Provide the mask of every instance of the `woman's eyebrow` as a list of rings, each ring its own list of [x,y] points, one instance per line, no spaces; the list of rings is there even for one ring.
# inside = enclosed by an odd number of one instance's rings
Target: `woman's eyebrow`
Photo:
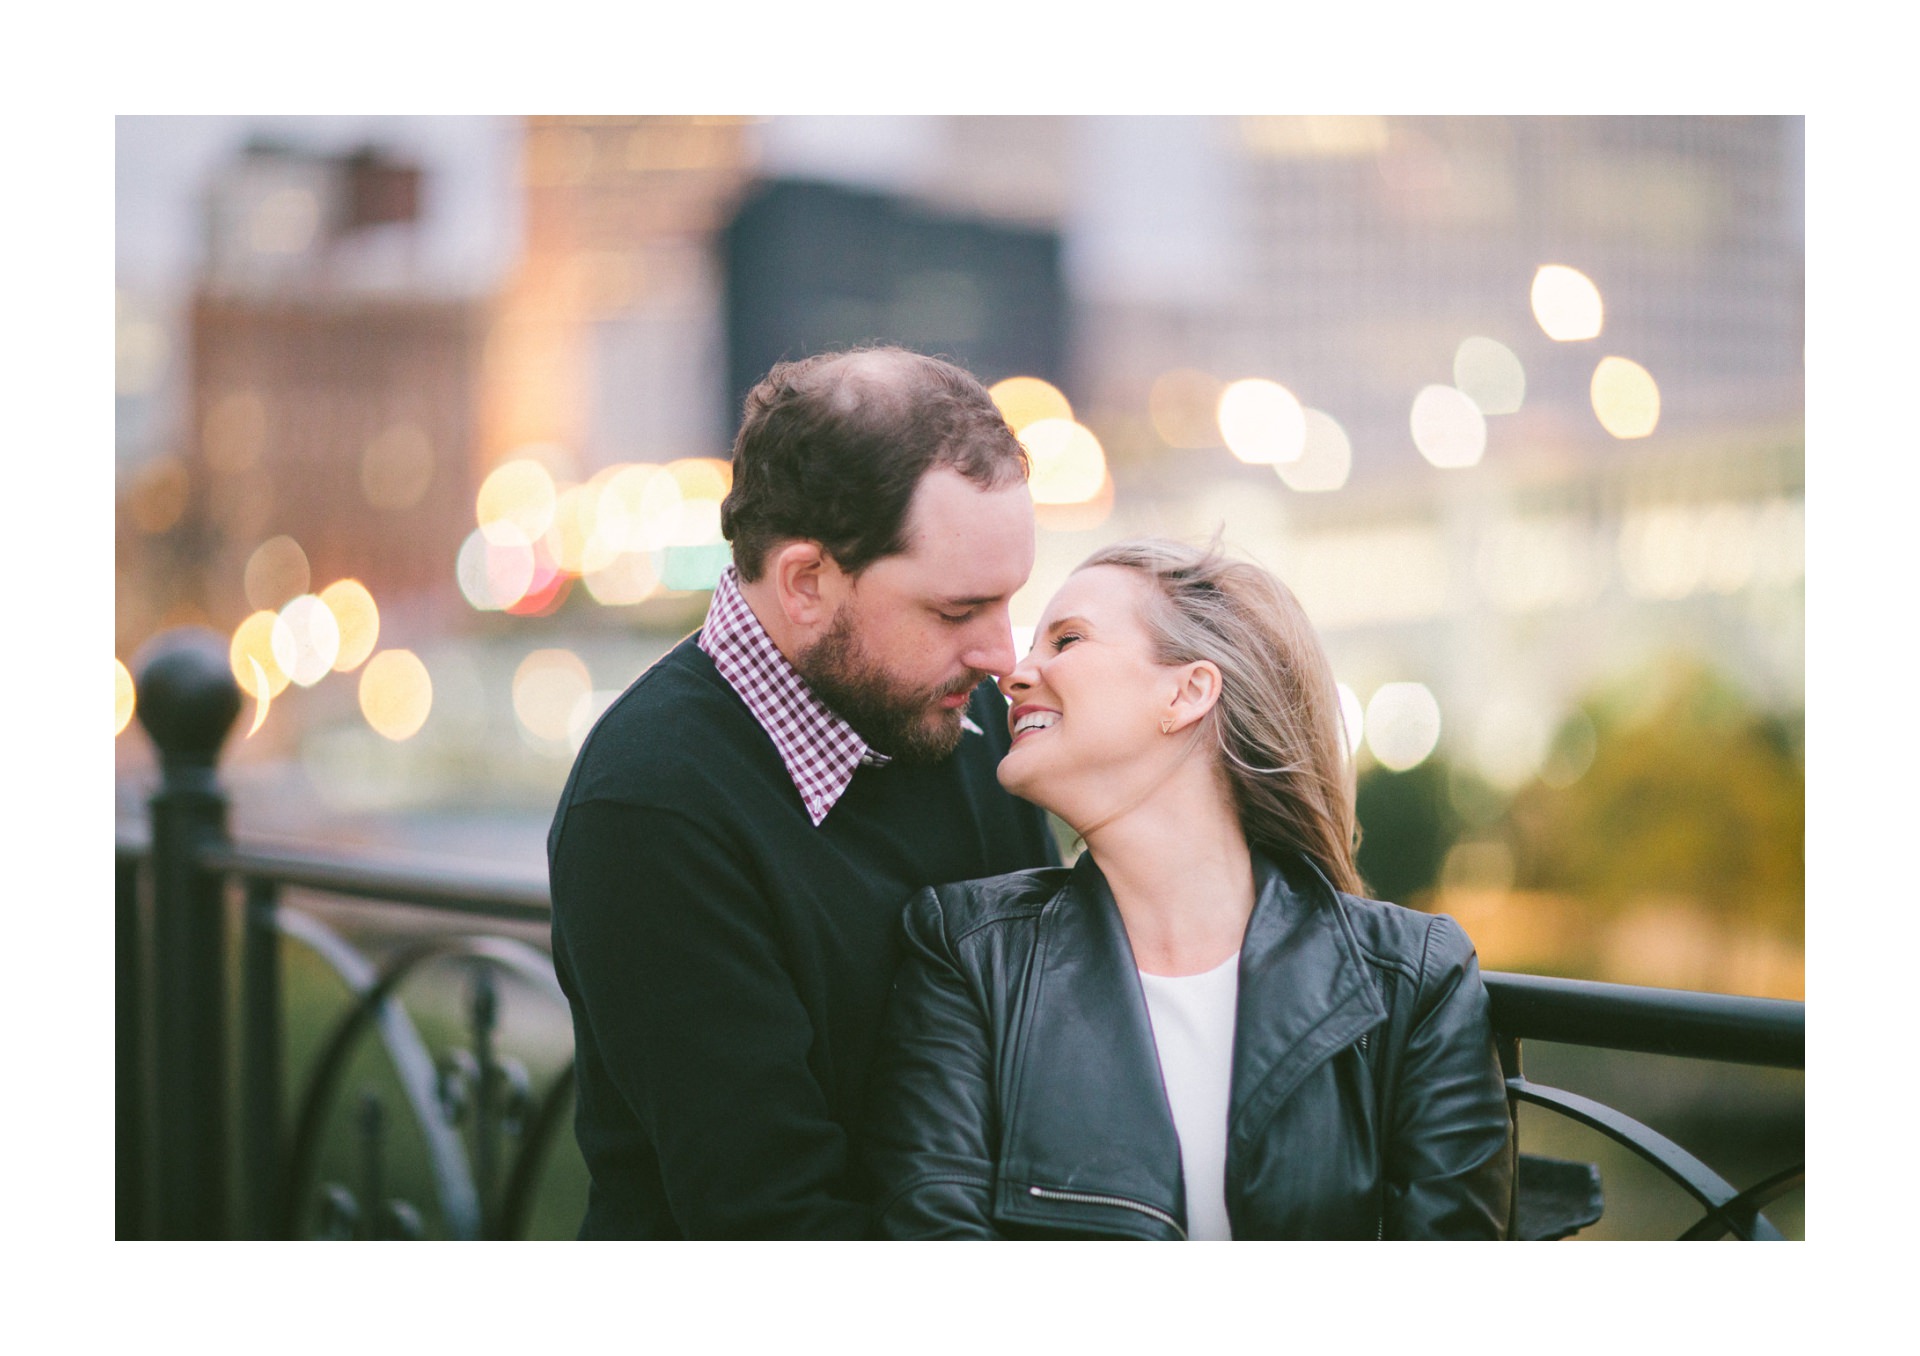
[[[1050,635],[1069,625],[1075,625],[1091,629],[1091,623],[1084,617],[1076,614],[1054,620],[1047,626],[1045,634]]]

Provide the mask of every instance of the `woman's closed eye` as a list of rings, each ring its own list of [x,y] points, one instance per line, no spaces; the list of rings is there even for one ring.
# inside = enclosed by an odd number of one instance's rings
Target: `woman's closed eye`
[[[1057,654],[1070,644],[1083,638],[1079,633],[1072,631],[1066,631],[1057,634],[1050,639],[1050,643]]]

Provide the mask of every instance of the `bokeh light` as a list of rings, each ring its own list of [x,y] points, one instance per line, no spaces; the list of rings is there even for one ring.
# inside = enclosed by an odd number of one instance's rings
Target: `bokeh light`
[[[387,739],[400,742],[410,738],[422,728],[433,707],[433,684],[425,664],[410,650],[394,649],[379,652],[370,659],[361,676],[358,689],[359,706],[370,727]]]
[[[577,575],[605,563],[615,551],[596,535],[600,486],[590,483],[586,485],[569,485],[559,490],[553,520],[544,537],[547,552],[562,569]]]
[[[463,595],[477,611],[500,611],[517,602],[527,593],[535,579],[535,557],[531,544],[524,539],[491,541],[483,529],[475,529],[463,542],[456,561],[456,578]]]
[[[488,540],[505,545],[525,545],[541,539],[553,521],[558,493],[552,476],[541,462],[526,457],[498,465],[483,481],[476,499],[476,515],[479,527]]]
[[[1345,487],[1353,464],[1351,442],[1344,428],[1336,419],[1322,411],[1310,408],[1303,411],[1305,432],[1302,452],[1297,459],[1275,464],[1274,471],[1291,490],[1304,493],[1330,492]]]
[[[591,597],[601,605],[622,606],[640,603],[658,593],[660,580],[651,551],[623,551],[616,555],[606,564],[585,574],[582,583]]]
[[[1364,710],[1356,692],[1347,683],[1335,683],[1340,713],[1345,736],[1345,749],[1349,758],[1356,757],[1364,739]]]
[[[555,561],[544,538],[531,547],[533,571],[531,580],[521,596],[505,605],[504,611],[517,616],[542,616],[551,614],[567,596],[574,578]]]
[[[248,656],[247,662],[253,678],[253,691],[257,694],[255,714],[245,737],[250,738],[262,728],[268,716],[271,704],[271,686],[262,663],[257,659]]]
[[[621,694],[620,690],[592,690],[582,694],[577,700],[568,718],[568,744],[571,751],[578,752],[595,723]]]
[[[1154,381],[1149,393],[1149,417],[1157,434],[1171,447],[1185,449],[1217,447],[1221,441],[1217,412],[1224,385],[1220,379],[1198,369],[1176,368],[1163,373]]]
[[[115,657],[115,696],[116,720],[115,733],[116,737],[125,730],[134,715],[136,702],[135,683],[125,664]]]
[[[523,731],[541,743],[567,746],[575,708],[581,697],[593,691],[590,673],[578,655],[566,649],[541,649],[529,654],[517,668],[511,685],[514,710]]]
[[[279,612],[272,629],[271,646],[275,660],[296,686],[311,687],[332,670],[341,648],[340,627],[333,614],[316,595],[305,594],[287,603]]]
[[[1516,355],[1505,345],[1490,338],[1475,336],[1463,340],[1456,351],[1454,362],[1454,385],[1486,415],[1508,414],[1520,410],[1524,400],[1526,381],[1524,368]]]
[[[1032,462],[1029,486],[1036,506],[1084,503],[1096,498],[1106,478],[1105,454],[1094,434],[1089,429],[1069,419],[1042,419],[1029,425],[1018,435]]]
[[[724,540],[720,530],[720,506],[731,487],[731,468],[728,463],[712,458],[684,458],[670,462],[665,469],[677,485],[680,498],[675,524],[666,544],[672,546],[705,546],[718,544]]]
[[[1607,356],[1597,365],[1591,379],[1590,392],[1593,411],[1606,431],[1619,440],[1646,437],[1654,431],[1660,417],[1660,392],[1654,379],[1644,367],[1623,357]]]
[[[1405,771],[1423,762],[1437,746],[1441,725],[1439,705],[1430,690],[1417,682],[1394,682],[1382,685],[1368,702],[1364,720],[1366,742],[1378,763],[1392,771]]]
[[[319,599],[333,616],[339,632],[338,652],[331,667],[338,672],[350,671],[365,661],[372,653],[377,643],[380,626],[379,610],[369,591],[356,579],[343,579],[328,586],[319,593]]]
[[[278,616],[276,612],[264,609],[249,615],[234,631],[229,650],[230,667],[236,681],[248,696],[262,700],[257,678],[258,673],[264,673],[268,686],[264,696],[269,699],[285,690],[292,680],[274,656],[273,635]]]
[[[1538,269],[1531,287],[1531,305],[1536,319],[1547,336],[1558,341],[1574,341],[1595,338],[1602,330],[1604,309],[1598,288],[1586,275],[1565,265],[1544,265]]]
[[[1494,787],[1508,794],[1518,790],[1537,775],[1551,744],[1554,717],[1547,703],[1541,696],[1514,683],[1493,690],[1476,721],[1470,749],[1478,772]]]
[[[1004,379],[989,388],[989,394],[1014,433],[1018,435],[1031,425],[1044,420],[1069,420],[1073,418],[1071,406],[1064,394],[1051,384],[1039,378],[1028,376],[1017,376]]]
[[[1443,469],[1457,469],[1473,466],[1482,459],[1486,446],[1486,418],[1475,403],[1459,390],[1450,386],[1430,385],[1420,390],[1413,403],[1410,419],[1411,433],[1417,449],[1428,462]]]
[[[411,422],[401,422],[388,427],[369,442],[363,453],[360,470],[362,491],[369,505],[379,510],[398,511],[412,508],[423,499],[433,480],[433,448],[425,432]]]
[[[665,547],[678,527],[682,497],[678,480],[663,467],[646,462],[622,466],[605,481],[596,503],[594,534],[600,545],[611,552],[656,550]]]
[[[250,556],[244,570],[244,590],[249,605],[256,610],[274,610],[308,591],[311,582],[309,562],[305,552],[291,536],[280,535],[263,542]]]
[[[1302,405],[1290,390],[1275,382],[1255,377],[1232,382],[1221,392],[1216,410],[1221,437],[1230,451],[1244,463],[1268,465],[1292,461],[1303,454],[1307,428]]]

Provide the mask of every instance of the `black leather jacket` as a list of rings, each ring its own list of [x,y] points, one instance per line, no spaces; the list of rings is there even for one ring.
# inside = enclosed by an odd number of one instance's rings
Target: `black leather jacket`
[[[1088,854],[1074,868],[1036,870],[922,890],[907,907],[904,961],[891,996],[868,1104],[867,1164],[875,1180],[879,1227],[885,1237],[1184,1237],[1186,1214],[1179,1148],[1131,949],[1105,879]],[[1305,858],[1290,855],[1282,866],[1255,853],[1256,901],[1240,953],[1226,1173],[1228,1212],[1234,1238],[1496,1238],[1506,1230],[1512,1167],[1512,1130],[1473,947],[1454,921],[1336,892]]]

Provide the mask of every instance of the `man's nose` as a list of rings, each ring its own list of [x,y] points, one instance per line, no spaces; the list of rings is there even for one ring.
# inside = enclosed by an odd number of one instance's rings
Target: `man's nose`
[[[1013,669],[1018,659],[1008,617],[1004,613],[990,624],[973,649],[963,656],[963,662],[978,671],[997,676],[1007,674]]]

